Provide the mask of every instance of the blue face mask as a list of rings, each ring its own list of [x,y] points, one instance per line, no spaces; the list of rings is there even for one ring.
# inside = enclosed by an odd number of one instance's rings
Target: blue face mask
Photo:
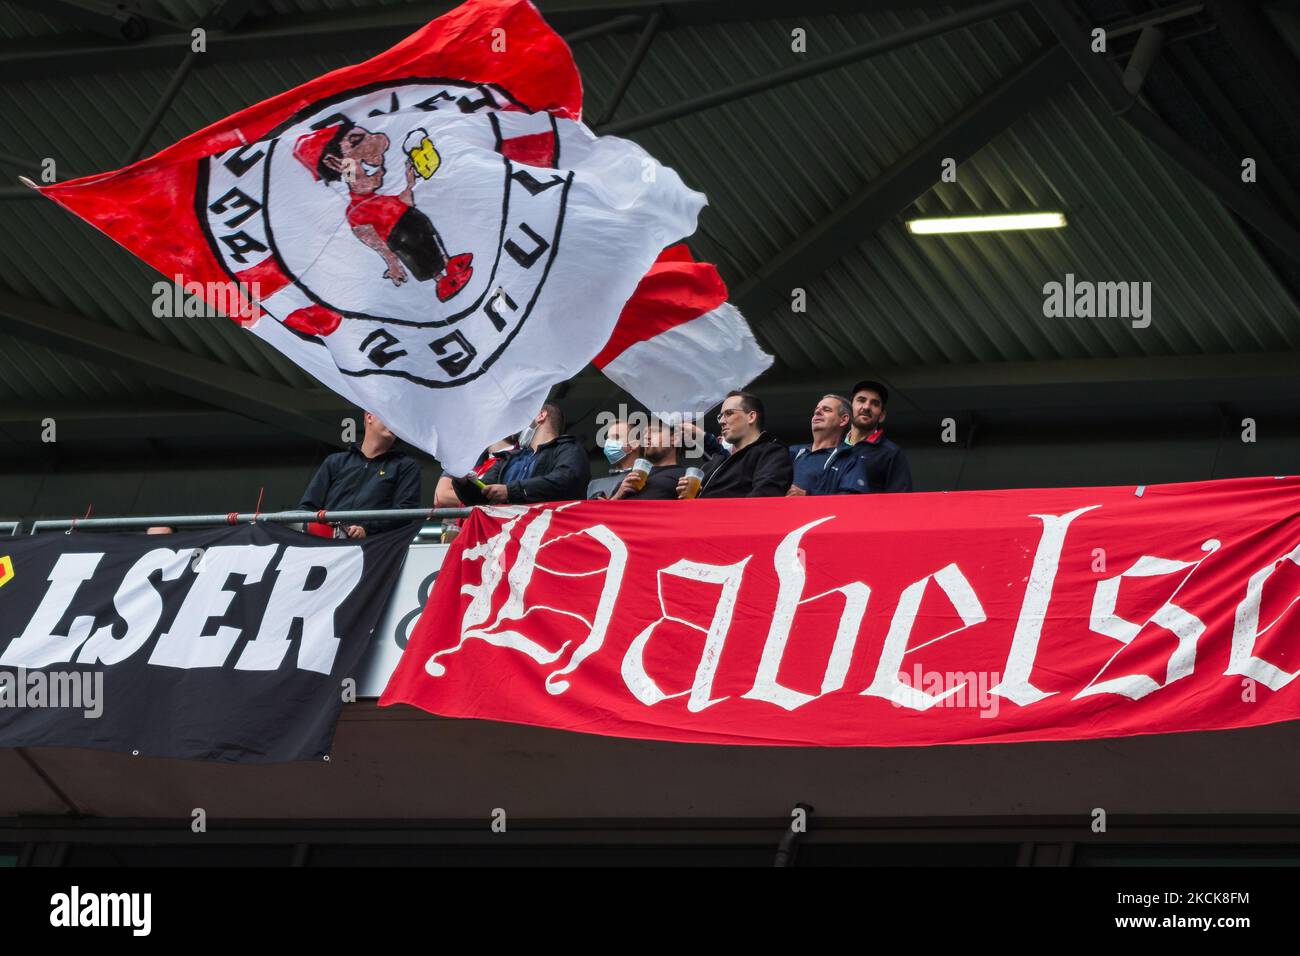
[[[611,466],[616,465],[620,460],[626,456],[627,452],[622,443],[616,440],[609,439],[604,442],[603,451],[606,458]]]

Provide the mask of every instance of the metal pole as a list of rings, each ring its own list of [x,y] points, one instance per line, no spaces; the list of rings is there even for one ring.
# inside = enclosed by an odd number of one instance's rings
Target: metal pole
[[[42,198],[42,195],[36,190],[25,187],[4,187],[0,189],[0,200],[30,200]]]
[[[647,19],[644,28],[611,96],[608,105],[595,125],[600,128],[612,119],[637,73],[664,18],[663,7],[657,8]]]
[[[177,68],[158,102],[125,157],[122,165],[129,165],[137,160],[146,147],[149,139],[157,128],[194,65],[198,54],[191,48]]]
[[[22,169],[34,171],[40,169],[40,162],[27,157],[21,156],[4,151],[0,151],[0,161]]]
[[[1137,96],[1141,90],[1149,73],[1159,54],[1164,41],[1164,33],[1159,27],[1149,26],[1142,30],[1135,48],[1123,73],[1123,82],[1126,92],[1131,96]]]
[[[1035,7],[1077,65],[1112,111],[1153,144],[1170,160],[1212,192],[1245,222],[1276,245],[1279,251],[1296,260],[1300,260],[1300,231],[1276,211],[1270,202],[1249,193],[1241,183],[1223,171],[1202,153],[1190,146],[1154,113],[1128,94],[1117,69],[1109,62],[1091,53],[1089,34],[1062,0],[1054,0]]]
[[[155,526],[186,528],[254,523],[351,522],[377,520],[411,521],[469,517],[473,508],[458,508],[361,510],[326,512],[298,511],[188,515],[171,515],[74,519],[49,519],[32,522],[31,534],[37,534],[43,531],[102,530],[137,530]]]
[[[791,823],[786,828],[779,842],[776,856],[773,865],[777,867],[787,867],[792,866],[797,855],[799,840],[804,831],[796,831]],[[805,802],[796,803],[796,808],[803,811],[805,824],[815,808]]]
[[[579,29],[567,34],[563,35],[563,39],[571,46],[579,43],[605,34],[635,27],[642,23],[642,18],[636,15],[628,14],[597,24]]]
[[[958,12],[894,34],[851,47],[832,56],[751,79],[678,104],[599,128],[602,134],[622,135],[676,119],[887,52],[967,26],[1015,10],[1024,4],[1026,0],[998,0]]]

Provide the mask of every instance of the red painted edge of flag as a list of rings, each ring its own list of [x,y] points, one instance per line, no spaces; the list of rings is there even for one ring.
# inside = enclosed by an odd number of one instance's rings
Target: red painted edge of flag
[[[727,298],[727,289],[715,266],[709,263],[692,262],[684,244],[666,249],[643,278],[624,308],[609,340],[592,362],[599,368],[603,368],[631,346],[704,315],[724,303]]]

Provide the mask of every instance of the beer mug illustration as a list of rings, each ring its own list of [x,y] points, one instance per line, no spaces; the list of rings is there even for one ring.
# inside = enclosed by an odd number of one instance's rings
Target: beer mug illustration
[[[424,179],[429,179],[437,170],[441,163],[441,158],[433,144],[427,130],[420,128],[407,133],[403,145],[403,150],[410,160],[415,171]]]

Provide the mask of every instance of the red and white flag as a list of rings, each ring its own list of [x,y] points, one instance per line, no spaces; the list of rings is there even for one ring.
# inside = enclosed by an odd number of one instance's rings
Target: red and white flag
[[[236,113],[127,168],[40,189],[170,278],[177,276],[218,308],[237,302],[225,311],[334,391],[383,418],[397,435],[434,454],[451,473],[467,473],[484,446],[526,424],[553,385],[581,371],[605,345],[634,290],[665,248],[694,232],[705,198],[629,140],[597,136],[581,123],[581,82],[568,47],[527,0],[469,0],[384,53],[358,65],[330,73]],[[611,359],[617,381],[636,387],[637,373],[623,370],[647,350],[638,345]],[[720,329],[737,329],[720,300],[709,307]]]
[[[762,350],[742,314],[726,301],[727,289],[713,264],[695,262],[685,244],[667,248],[643,278],[622,313],[612,335],[593,363],[650,411],[670,420],[680,413],[701,414],[720,402],[731,389],[742,388],[772,365],[773,357]]]

